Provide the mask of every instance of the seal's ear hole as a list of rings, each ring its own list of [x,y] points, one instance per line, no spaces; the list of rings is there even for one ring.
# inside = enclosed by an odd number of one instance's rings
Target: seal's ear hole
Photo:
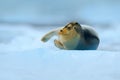
[[[72,28],[76,30],[78,28],[74,27]]]

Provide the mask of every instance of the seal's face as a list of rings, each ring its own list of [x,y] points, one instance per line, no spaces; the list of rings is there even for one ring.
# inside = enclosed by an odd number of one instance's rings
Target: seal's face
[[[59,31],[59,41],[63,44],[65,49],[75,49],[78,44],[80,40],[80,35],[77,31],[78,28],[76,27],[81,27],[79,24],[75,22],[72,22],[68,24],[63,28]]]
[[[65,36],[71,35],[77,33],[77,28],[79,27],[80,29],[80,24],[76,22],[72,22],[68,24],[63,28],[59,31],[60,36],[61,35],[65,35],[63,36],[67,35]]]

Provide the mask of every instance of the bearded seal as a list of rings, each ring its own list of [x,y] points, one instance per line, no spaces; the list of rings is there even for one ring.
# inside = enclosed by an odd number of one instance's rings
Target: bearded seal
[[[53,30],[49,32],[44,36],[42,37],[41,41],[46,42],[52,37],[55,35],[59,36],[58,37],[58,41],[56,38],[54,41],[55,46],[61,49],[70,50],[96,50],[98,47],[100,41],[98,35],[95,30],[91,27],[86,25],[81,25],[77,22],[71,22],[69,23],[63,27]]]

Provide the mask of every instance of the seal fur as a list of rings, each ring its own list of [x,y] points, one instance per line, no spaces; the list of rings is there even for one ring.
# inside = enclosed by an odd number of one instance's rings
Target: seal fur
[[[55,30],[53,30],[48,33],[44,36],[43,37],[41,40],[44,42],[48,41],[52,36],[56,35],[58,36],[58,40],[55,39],[54,42],[55,46],[61,49],[72,50],[96,50],[98,47],[100,41],[98,35],[92,27],[85,25],[81,25],[77,22],[71,22],[66,25],[66,26],[59,28]]]

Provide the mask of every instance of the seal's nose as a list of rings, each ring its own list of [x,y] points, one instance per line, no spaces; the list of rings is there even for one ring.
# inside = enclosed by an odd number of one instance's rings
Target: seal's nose
[[[63,30],[60,30],[61,33]]]

